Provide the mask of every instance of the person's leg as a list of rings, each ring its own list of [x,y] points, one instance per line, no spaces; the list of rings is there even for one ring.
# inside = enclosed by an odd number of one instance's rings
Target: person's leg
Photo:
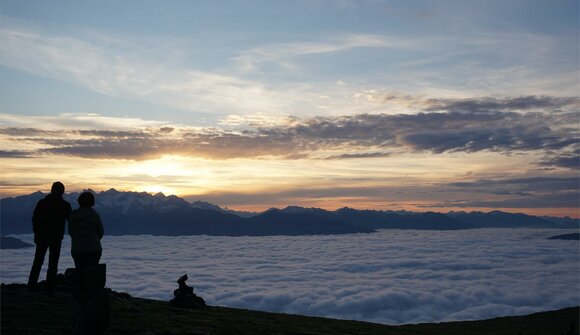
[[[52,291],[56,283],[56,279],[57,275],[59,258],[60,256],[61,246],[62,240],[58,240],[56,241],[52,241],[49,246],[49,260],[47,276],[46,284],[46,288],[48,292]]]
[[[31,269],[27,286],[28,290],[33,290],[36,286],[39,276],[44,260],[48,247],[48,243],[40,242],[42,243],[36,243],[35,258],[34,256],[33,264]]]
[[[73,253],[73,258],[75,265],[76,271],[82,271],[88,267],[90,266],[90,253],[75,253],[74,255]]]
[[[72,255],[75,265],[76,270],[79,271],[83,270],[94,265],[96,265],[99,263],[102,253],[102,252],[98,251],[100,252],[80,253],[76,253]]]
[[[95,253],[73,253],[72,255],[75,265],[75,277],[74,281],[75,283],[77,300],[83,305],[91,294],[90,288],[86,284],[87,278],[85,278],[86,274],[86,269],[94,265],[98,264],[101,256],[101,252],[97,252]]]
[[[102,252],[100,251],[98,252],[96,252],[87,254],[87,267],[88,267],[99,264],[100,259],[102,255]]]
[[[75,271],[73,280],[74,286],[75,297],[77,301],[83,304],[85,299],[84,294],[83,287],[84,269],[86,268],[85,263],[85,253],[72,253],[73,260],[75,265]]]

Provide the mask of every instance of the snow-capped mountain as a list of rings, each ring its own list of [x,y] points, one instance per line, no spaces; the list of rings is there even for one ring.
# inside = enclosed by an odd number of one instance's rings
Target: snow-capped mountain
[[[248,235],[283,235],[328,234],[370,232],[374,230],[352,226],[339,222],[328,224],[326,219],[311,220],[308,224],[299,224],[290,226],[281,222],[278,216],[266,220],[262,217],[254,217],[256,213],[235,211],[202,201],[189,202],[175,195],[167,196],[161,193],[151,194],[144,192],[122,192],[112,189],[98,193],[90,190],[84,190],[95,194],[95,209],[100,215],[105,226],[106,233],[114,235],[135,234],[170,235],[200,235],[198,234],[235,236]],[[31,233],[31,216],[37,202],[46,195],[39,191],[32,194],[11,198],[1,199],[1,229],[3,234]],[[81,192],[64,194],[64,199],[70,202],[73,208],[78,207],[77,199]],[[285,217],[283,222],[292,221],[292,217]]]
[[[166,196],[162,193],[152,194],[144,192],[124,192],[111,189],[97,193],[91,190],[86,190],[95,194],[95,208],[105,224],[107,234],[120,235],[129,234],[178,235],[195,235],[199,234],[236,236],[245,235],[284,235],[329,234],[372,232],[376,229],[427,229],[432,230],[467,229],[491,227],[499,228],[522,227],[551,228],[576,228],[580,226],[578,219],[565,218],[537,217],[523,214],[494,211],[488,213],[480,212],[451,212],[447,213],[370,210],[361,210],[345,207],[333,211],[317,208],[307,208],[296,206],[289,206],[282,209],[272,208],[261,213],[239,212],[200,200],[191,203],[175,195]],[[0,203],[0,221],[2,234],[31,233],[31,216],[37,202],[45,196],[41,191],[27,195],[2,199]],[[69,201],[74,209],[78,207],[77,199],[81,192],[73,192],[64,195],[65,200]]]
[[[136,211],[146,209],[152,209],[158,212],[163,213],[171,211],[179,208],[184,209],[192,206],[187,201],[174,195],[166,196],[160,192],[153,195],[146,192],[120,192],[113,188],[98,193],[90,189],[84,190],[93,193],[96,199],[95,206],[95,210],[104,209],[116,209],[125,214],[131,211]],[[77,203],[77,199],[81,192],[66,193],[63,198],[71,203],[73,208],[78,207]]]

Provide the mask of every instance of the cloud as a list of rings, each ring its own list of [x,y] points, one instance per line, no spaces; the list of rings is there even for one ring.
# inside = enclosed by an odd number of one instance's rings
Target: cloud
[[[175,280],[185,272],[190,278],[188,282],[209,304],[295,314],[300,314],[394,324],[469,320],[518,315],[578,305],[579,276],[577,244],[573,241],[554,241],[546,238],[564,232],[552,229],[477,229],[445,232],[388,230],[376,233],[333,236],[267,237],[234,237],[186,236],[173,237],[149,236],[104,236],[102,261],[108,266],[107,285],[115,290],[128,292],[135,296],[169,300],[176,286]],[[2,250],[1,282],[26,282],[34,249]],[[60,270],[74,266],[71,257],[63,252],[60,263]],[[68,236],[63,242],[63,251],[71,247]],[[18,237],[31,242],[32,235]]]
[[[430,151],[435,153],[448,152],[474,152],[486,150],[501,152],[559,149],[578,143],[578,134],[569,130],[564,122],[568,115],[560,118],[539,113],[492,112],[486,113],[446,112],[424,112],[413,115],[363,114],[348,116],[303,119],[286,128],[260,129],[265,135],[278,134],[291,135],[299,139],[311,139],[330,145],[347,144],[353,146],[363,146],[375,148],[384,148],[401,147],[413,151]]]
[[[358,96],[365,96],[369,101],[379,103],[388,103],[402,105],[414,109],[425,111],[439,111],[469,113],[482,113],[499,112],[522,111],[530,111],[537,110],[554,112],[563,109],[570,111],[576,111],[580,106],[580,98],[576,97],[568,97],[533,95],[514,97],[506,97],[502,98],[494,97],[460,98],[432,98],[419,95],[410,95],[392,91],[378,92],[374,90],[357,92]]]
[[[170,38],[151,40],[144,45],[118,37],[85,32],[83,37],[51,34],[49,29],[43,30],[33,28],[3,17],[4,22],[0,31],[2,42],[0,50],[3,56],[0,62],[5,66],[39,75],[80,85],[98,93],[118,97],[128,97],[183,110],[201,113],[216,112],[221,114],[269,112],[285,108],[281,101],[286,101],[296,90],[287,86],[280,90],[276,90],[253,80],[244,79],[229,72],[206,71],[182,65],[176,50],[183,47],[185,41],[175,41]]]
[[[316,206],[316,200],[329,201],[332,199],[350,199],[351,206],[358,202],[374,202],[378,204],[382,204],[386,201],[409,199],[415,200],[429,198],[432,200],[440,199],[440,195],[433,195],[419,194],[416,187],[412,186],[397,186],[381,185],[381,183],[388,182],[387,178],[370,178],[366,179],[360,178],[356,181],[363,184],[372,184],[372,186],[344,186],[345,181],[331,180],[328,185],[319,186],[305,185],[293,185],[293,187],[279,188],[274,190],[256,191],[249,193],[245,193],[238,191],[222,191],[187,197],[187,199],[193,201],[197,200],[201,197],[205,200],[211,202],[229,206],[254,205],[257,203],[272,203],[274,200],[278,206],[285,206],[290,205]]]
[[[191,128],[175,128],[161,127],[130,131],[82,130],[78,130],[47,132],[37,129],[26,129],[10,128],[0,129],[0,134],[9,135],[8,140],[13,141],[32,143],[40,148],[22,153],[39,155],[46,154],[102,159],[145,160],[158,158],[164,155],[178,155],[214,159],[251,158],[272,156],[300,158],[298,153],[305,150],[306,143],[299,143],[288,137],[278,136],[264,138],[257,134],[247,133],[227,132],[208,128],[200,132]]]
[[[69,114],[71,113],[47,116],[35,116],[11,114],[0,114],[0,125],[5,125],[1,131],[3,134],[21,136],[28,132],[30,136],[34,136],[44,134],[52,136],[58,135],[61,129],[74,130],[82,129],[97,130],[128,130],[138,128],[164,126],[167,122],[162,121],[148,120],[137,118],[107,116],[96,114]]]
[[[103,128],[102,118],[94,114],[81,122],[95,125],[96,130],[86,129],[72,130],[62,133],[27,127],[10,127],[0,129],[0,133],[12,138],[40,143],[48,147],[41,148],[40,152],[53,154],[97,158],[146,159],[158,157],[164,154],[174,154],[219,159],[270,157],[303,158],[307,157],[330,158],[385,157],[384,152],[426,152],[430,153],[461,152],[469,153],[487,151],[505,154],[535,151],[548,155],[555,164],[561,156],[565,165],[570,151],[579,143],[579,133],[572,126],[578,111],[564,111],[578,102],[573,98],[540,97],[498,99],[483,98],[457,101],[445,100],[445,104],[438,102],[420,107],[426,110],[415,114],[362,114],[306,118],[284,117],[265,118],[258,115],[250,117],[228,117],[221,127],[187,127],[143,120],[136,127],[127,129],[122,127],[111,130]],[[108,122],[125,124],[126,119],[105,118]],[[330,156],[324,152],[330,151],[343,151]],[[548,113],[554,108],[563,110],[558,113]],[[83,126],[75,121],[70,121],[72,125]],[[450,110],[439,111],[442,107]]]
[[[464,200],[443,201],[423,206],[424,207],[455,207],[512,208],[576,208],[580,202],[580,178],[576,176],[564,176],[551,175],[519,178],[481,179],[473,181],[455,182],[439,186],[448,191],[457,188],[463,191],[475,194],[477,193],[486,194],[483,198],[476,197]],[[500,198],[492,195],[502,196]]]
[[[543,176],[539,177],[512,178],[498,179],[484,179],[468,182],[457,182],[448,184],[449,186],[473,188],[475,187],[480,188],[487,188],[493,186],[503,185],[511,188],[518,187],[526,189],[524,190],[546,191],[550,191],[562,189],[569,190],[576,190],[580,182],[580,177],[576,176],[572,177],[550,176]]]
[[[318,180],[318,185],[293,185],[289,187],[280,187],[275,190],[254,191],[247,193],[240,191],[228,191],[214,192],[186,197],[192,201],[202,198],[213,203],[236,207],[252,206],[258,203],[266,203],[276,206],[296,205],[310,207],[336,208],[344,205],[357,208],[376,208],[393,209],[414,207],[420,210],[426,208],[438,208],[441,212],[453,208],[499,208],[512,209],[517,208],[534,209],[557,208],[577,208],[580,201],[580,179],[576,177],[538,176],[538,177],[486,180],[472,182],[434,183],[432,179],[413,179],[394,177],[390,180],[383,178],[356,178],[353,186],[353,179],[333,179]]]
[[[434,207],[438,208],[451,207],[457,207],[472,208],[476,207],[487,208],[495,208],[499,209],[504,208],[520,208],[524,209],[537,208],[577,208],[580,201],[580,191],[560,191],[554,194],[541,194],[526,196],[520,196],[497,200],[464,200],[443,202],[431,204],[423,207]],[[519,195],[516,191],[511,194]]]
[[[31,152],[20,150],[0,150],[0,157],[5,158],[32,158]]]
[[[431,99],[427,101],[427,111],[435,111],[440,110],[454,112],[486,113],[496,111],[516,111],[539,110],[557,111],[562,108],[573,108],[577,110],[580,105],[580,98],[574,97],[535,96],[523,96],[519,97],[497,98],[488,97],[472,99]]]
[[[412,42],[408,39],[404,39],[391,38],[379,35],[365,34],[352,34],[330,39],[324,41],[277,43],[252,49],[243,53],[235,58],[235,60],[240,68],[246,71],[253,70],[262,63],[275,63],[286,68],[294,68],[295,66],[290,60],[297,57],[309,55],[316,55],[343,52],[354,49],[361,48],[388,48],[403,49],[416,47],[415,42]]]
[[[344,154],[328,156],[323,158],[327,160],[346,159],[369,158],[382,158],[390,156],[391,154],[387,152],[364,152],[362,153],[358,153]]]
[[[569,169],[576,170],[580,169],[580,149],[576,149],[571,152],[565,152],[558,154],[547,155],[545,159],[540,162],[540,165],[551,167],[557,167]]]

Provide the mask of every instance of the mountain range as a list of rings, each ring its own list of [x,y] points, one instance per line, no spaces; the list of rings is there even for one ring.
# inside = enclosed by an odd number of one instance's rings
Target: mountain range
[[[497,211],[487,212],[451,212],[447,213],[369,210],[359,210],[346,207],[331,211],[325,209],[290,206],[282,209],[272,208],[260,213],[242,212],[233,210],[202,201],[189,202],[175,195],[167,196],[161,193],[151,194],[144,192],[122,192],[111,189],[106,191],[95,193],[96,199],[95,209],[100,214],[108,235],[129,235],[140,234],[163,235],[212,235],[235,236],[300,235],[370,233],[380,229],[403,229],[446,230],[480,228],[513,228],[517,227],[538,228],[580,228],[580,220],[567,217],[541,217]],[[0,199],[0,230],[3,235],[32,233],[31,216],[36,203],[46,195],[41,192],[36,192],[29,195]],[[64,197],[74,208],[79,193],[67,193]]]

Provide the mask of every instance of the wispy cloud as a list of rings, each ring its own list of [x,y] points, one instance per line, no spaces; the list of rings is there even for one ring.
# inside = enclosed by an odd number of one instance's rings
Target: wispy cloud
[[[7,134],[26,131],[31,133],[36,132],[43,132],[56,133],[60,130],[90,129],[95,130],[124,130],[148,127],[160,127],[168,122],[162,121],[148,120],[137,118],[107,116],[96,114],[75,114],[68,113],[64,114],[45,116],[30,116],[11,114],[0,114],[0,126],[7,127],[2,132]]]
[[[451,207],[464,208],[493,208],[500,209],[507,208],[514,209],[557,208],[577,208],[580,198],[580,193],[576,191],[567,191],[565,192],[559,192],[551,194],[538,194],[526,196],[515,196],[494,200],[485,199],[463,200],[440,202],[422,206],[420,207],[439,208],[447,208]]]
[[[245,71],[253,70],[261,64],[271,62],[290,69],[296,67],[292,61],[293,58],[310,55],[337,53],[360,48],[381,48],[406,49],[416,47],[415,42],[410,40],[406,40],[378,35],[351,34],[345,36],[332,38],[323,41],[307,42],[299,42],[277,43],[255,48],[245,52],[234,58],[240,68]]]
[[[31,158],[33,157],[31,153],[27,151],[19,150],[0,150],[0,157],[3,158]]]
[[[163,49],[165,45],[161,44],[156,54],[152,55],[150,49],[125,41],[99,36],[86,36],[81,39],[77,37],[54,35],[17,24],[4,23],[0,31],[2,41],[0,48],[2,65],[44,76],[81,85],[96,92],[112,96],[129,97],[193,112],[244,113],[270,112],[283,107],[280,102],[287,100],[286,95],[271,89],[260,83],[234,76],[226,71],[222,73],[206,71],[195,68],[185,67],[166,55]]]
[[[314,35],[309,39],[278,43],[264,43],[256,47],[216,54],[218,66],[209,67],[189,61],[192,50],[203,49],[205,45],[192,45],[191,41],[173,39],[167,36],[149,37],[145,41],[133,36],[110,36],[101,32],[77,32],[64,35],[3,17],[0,51],[3,56],[0,60],[2,65],[58,80],[66,81],[105,95],[130,98],[191,112],[224,115],[311,115],[315,112],[333,115],[377,111],[377,107],[364,100],[357,100],[355,93],[366,87],[379,91],[381,87],[391,87],[416,92],[427,92],[442,96],[482,95],[509,91],[515,94],[573,94],[579,89],[576,76],[577,64],[565,56],[576,51],[567,51],[562,54],[555,54],[546,50],[570,49],[565,42],[552,37],[484,35],[474,39],[367,34],[352,32],[331,36]],[[316,65],[331,64],[340,53],[370,49],[376,54],[368,69],[358,63],[356,73],[339,71],[331,75],[317,72],[317,66],[308,66],[304,56],[319,56]],[[283,70],[281,76],[261,67],[273,64]],[[348,87],[333,84],[340,80],[354,82],[356,86]],[[298,78],[288,75],[287,69],[299,69],[301,74]],[[308,80],[305,72],[316,74],[316,80]],[[321,101],[318,96],[332,97],[335,101]],[[407,62],[431,62],[427,67]],[[250,70],[264,70],[265,75],[256,75]],[[458,50],[466,56],[456,60]],[[385,51],[397,53],[393,59]],[[215,50],[207,50],[208,55]]]
[[[352,153],[336,155],[329,156],[322,158],[327,160],[346,159],[369,158],[382,158],[387,157],[391,155],[391,153],[387,152],[361,152],[357,153]]]

